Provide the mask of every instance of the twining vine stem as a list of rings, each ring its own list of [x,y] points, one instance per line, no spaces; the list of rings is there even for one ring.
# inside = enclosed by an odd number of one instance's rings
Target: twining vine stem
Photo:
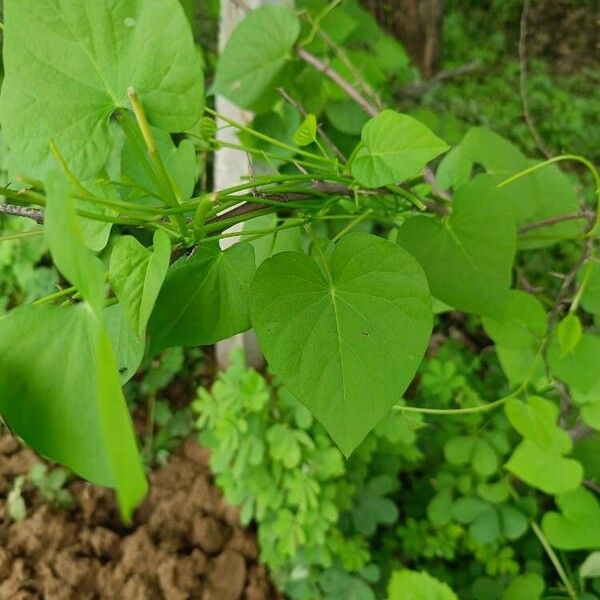
[[[528,128],[540,152],[547,158],[552,158],[553,154],[547,146],[541,136],[538,130],[532,115],[531,115],[527,90],[527,46],[526,42],[527,32],[527,23],[530,4],[530,0],[524,0],[520,23],[519,47],[518,45],[520,70],[519,79],[519,85],[520,93],[523,109],[523,114]]]

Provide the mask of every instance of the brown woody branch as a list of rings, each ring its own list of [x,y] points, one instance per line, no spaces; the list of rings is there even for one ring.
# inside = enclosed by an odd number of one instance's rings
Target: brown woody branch
[[[4,214],[14,216],[19,216],[31,219],[32,220],[39,224],[43,224],[44,220],[44,211],[39,209],[35,209],[16,205],[0,203],[0,214]]]
[[[215,216],[207,220],[206,224],[212,224],[227,220],[232,217],[241,216],[267,208],[270,206],[263,203],[253,202],[245,202],[227,211]],[[297,193],[261,194],[258,190],[254,193],[258,197],[263,197],[266,199],[274,200],[283,204],[287,202],[293,202],[312,199],[314,197],[309,193]]]
[[[523,226],[519,229],[518,233],[524,234],[532,230],[544,227],[571,220],[585,220],[589,221],[595,219],[595,213],[591,210],[584,210],[577,213],[573,213],[551,217]]]
[[[335,83],[344,91],[370,116],[376,116],[380,112],[378,108],[361,95],[355,88],[334,69],[330,65],[314,55],[302,47],[298,47],[295,52],[299,58],[312,66],[317,70],[321,72]]]
[[[456,78],[473,72],[477,70],[481,67],[481,63],[478,59],[471,62],[452,69],[441,71],[428,80],[404,87],[400,89],[399,94],[402,98],[411,99],[415,99],[420,97],[434,88],[445,80]]]

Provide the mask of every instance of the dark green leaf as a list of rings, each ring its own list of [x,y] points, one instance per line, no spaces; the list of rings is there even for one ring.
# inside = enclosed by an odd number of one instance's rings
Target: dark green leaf
[[[222,252],[216,244],[202,246],[194,255],[180,259],[169,270],[149,323],[150,340],[152,353],[174,346],[197,346],[208,345],[249,329],[250,325],[248,302],[249,285],[256,271],[253,248],[249,244],[239,243]]]
[[[244,108],[254,108],[264,95],[273,88],[278,77],[288,61],[292,58],[292,50],[300,32],[300,24],[292,9],[285,6],[263,6],[251,12],[234,31],[231,35],[218,63],[213,89],[216,94],[221,94]]]
[[[509,504],[503,504],[498,507],[498,511],[503,532],[506,538],[510,540],[514,540],[520,538],[526,531],[528,527],[527,517],[520,511]]]
[[[442,527],[448,524],[451,519],[452,493],[450,489],[444,489],[439,492],[432,498],[427,507],[427,515],[432,524],[437,527]]]
[[[482,315],[498,317],[502,315],[511,280],[511,271],[515,253],[516,235],[513,218],[500,198],[494,183],[489,177],[481,175],[457,190],[453,202],[452,215],[442,219],[420,216],[410,218],[398,231],[398,242],[419,260],[426,272],[433,296],[458,309]]]
[[[414,374],[427,344],[432,324],[430,298],[422,269],[410,255],[393,244],[371,235],[356,233],[343,238],[329,257],[316,260],[303,254],[286,252],[275,255],[262,264],[252,285],[251,306],[252,321],[269,364],[294,395],[309,408],[324,425],[345,454],[349,454],[401,396]]]
[[[476,127],[469,130],[459,145],[454,147],[443,159],[437,173],[438,183],[444,188],[452,186],[457,187],[465,183],[469,178],[475,164],[482,165],[498,184],[511,176],[535,164],[535,162],[528,160],[516,146],[491,130],[481,127]],[[542,169],[515,181],[499,191],[505,203],[511,207],[517,224],[521,226],[555,216],[579,211],[579,204],[574,187],[566,176],[554,165],[547,165]],[[546,245],[555,241],[557,237],[572,237],[582,231],[584,220],[561,222],[544,227],[534,229],[519,237],[519,247],[534,248]]]

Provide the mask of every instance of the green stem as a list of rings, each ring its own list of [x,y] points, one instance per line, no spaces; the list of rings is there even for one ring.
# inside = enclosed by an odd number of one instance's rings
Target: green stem
[[[226,233],[204,238],[203,242],[208,241],[221,240],[219,239],[234,237],[248,236],[249,240],[250,241],[254,239],[275,233],[283,230],[301,227],[304,223],[309,221],[309,219],[301,220],[295,223],[287,224],[271,228],[260,230],[244,230],[236,232]]]
[[[290,208],[303,209],[309,207],[321,208],[323,202],[312,202],[307,196],[307,200],[298,202],[281,200],[276,200],[259,196],[242,195],[234,198],[240,198],[239,203],[240,201],[258,204],[263,204],[267,206],[272,206],[282,208]]]
[[[551,561],[565,587],[566,592],[572,600],[576,600],[577,595],[558,557],[541,529],[533,519],[530,522],[531,527]]]
[[[38,305],[54,301],[55,300],[60,299],[68,295],[72,294],[76,292],[76,287],[69,287],[52,294],[48,295],[33,302],[32,305]]]
[[[0,242],[16,240],[24,238],[31,237],[44,234],[44,230],[41,228],[36,230],[1,236],[0,237]]]
[[[319,209],[323,203],[313,204],[307,197],[307,201],[299,202],[275,200],[258,196],[246,195],[231,196],[230,202],[220,203],[211,210],[211,217],[236,205],[244,202],[256,204],[263,204],[266,206],[271,206],[281,208],[292,208],[301,209],[314,207]],[[192,201],[181,205],[177,208],[164,210],[166,215],[185,213],[192,212],[198,207],[198,201]]]
[[[0,186],[0,195],[4,196],[13,200],[19,201],[23,201],[24,195],[28,190],[22,190],[16,191],[6,187]]]
[[[306,15],[308,19],[311,24],[311,30],[308,35],[306,39],[301,42],[301,45],[304,46],[309,45],[314,39],[319,30],[320,24],[323,19],[338,5],[344,0],[332,0],[314,19],[310,19],[310,13]]]
[[[121,219],[88,211],[83,209],[76,208],[76,215],[97,221],[125,225],[147,226],[155,228],[168,229],[151,219],[131,218]],[[44,207],[46,206],[46,198],[41,194],[29,190],[25,190],[18,193],[18,199],[22,202]]]
[[[269,193],[281,191],[293,191],[310,193],[316,196],[327,196],[327,194],[322,194],[315,190],[311,189],[291,189],[284,184],[292,182],[312,182],[317,181],[325,183],[329,182],[338,183],[345,185],[349,185],[353,182],[347,178],[336,176],[329,174],[323,179],[317,177],[313,174],[294,174],[292,175],[282,175],[262,177],[258,177],[252,181],[227,188],[222,189],[216,192],[218,198],[224,198],[231,195],[234,200],[238,192],[253,189],[266,188],[264,192]],[[191,202],[185,205],[192,205]]]
[[[330,268],[320,243],[318,239],[314,233],[309,223],[304,223],[303,226],[304,229],[311,239],[321,259],[322,264],[330,283],[332,287],[331,289],[333,295],[333,279]]]
[[[421,211],[425,211],[427,207],[425,203],[415,196],[415,195],[401,187],[396,185],[387,185],[386,188],[402,197],[407,200],[417,208]]]
[[[176,207],[180,204],[181,194],[173,180],[170,176],[159,153],[155,140],[139,97],[135,89],[131,87],[128,90],[128,96],[139,128],[147,148],[148,154],[164,187],[168,191],[165,200],[171,207]],[[188,236],[188,228],[185,219],[175,216],[176,221],[181,233],[184,238]]]
[[[332,240],[333,243],[335,243],[355,227],[360,223],[369,217],[372,213],[374,209],[369,209],[363,213],[356,218],[340,231]]]
[[[516,392],[513,394],[490,403],[474,407],[455,409],[444,409],[426,408],[410,406],[394,406],[393,409],[398,411],[436,415],[458,415],[485,412],[489,410],[492,410],[504,404],[509,399],[515,396]]]
[[[108,200],[97,196],[81,197],[76,195],[75,198],[85,200],[119,211],[123,212],[129,216],[132,213],[146,213],[150,215],[165,216],[168,214],[167,210],[158,208],[134,204],[116,200]]]
[[[279,183],[291,181],[303,181],[310,182],[316,179],[314,174],[289,174],[284,175],[264,176],[258,175],[251,181],[217,191],[219,195],[226,195],[249,189],[266,186],[275,183]],[[327,176],[328,181],[342,182],[341,178]]]
[[[279,161],[284,161],[282,157],[267,151],[238,144],[217,140],[211,148],[214,151],[223,148],[227,148],[250,154],[258,155],[266,159],[266,160],[271,159]],[[301,159],[294,159],[294,162],[305,167],[313,169],[317,171],[322,171],[324,170],[322,165],[317,164]],[[330,172],[327,169],[326,172]]]
[[[168,206],[174,206],[169,188],[165,189],[165,184],[158,175],[150,160],[149,154],[145,151],[142,143],[140,143],[140,133],[130,112],[124,109],[118,109],[117,118],[128,141],[137,157],[140,164],[160,194],[161,201]],[[170,217],[174,227],[181,232],[187,230],[187,226],[182,218],[177,215]]]
[[[217,231],[221,231],[242,222],[261,216],[270,214],[276,211],[278,207],[266,207],[266,208],[246,213],[229,218],[225,218],[213,223],[205,224],[204,231],[208,234]]]
[[[117,119],[132,149],[136,155],[140,164],[148,177],[158,191],[160,200],[168,205],[164,198],[166,192],[163,188],[163,184],[152,165],[142,139],[140,139],[140,132],[135,120],[129,111],[121,108],[117,113]]]
[[[587,234],[592,236],[600,226],[600,174],[593,164],[588,160],[582,156],[570,154],[566,154],[557,156],[532,166],[515,174],[498,184],[499,188],[508,185],[513,182],[522,177],[532,173],[548,165],[563,161],[574,161],[584,165],[591,173],[596,186],[595,193],[597,199],[596,214],[596,218],[594,226]]]
[[[114,187],[134,190],[140,192],[146,196],[151,197],[155,199],[160,201],[162,200],[161,196],[154,191],[150,190],[142,185],[131,182],[109,180],[108,184]]]
[[[326,162],[332,164],[336,164],[331,158],[327,158],[284,143],[271,137],[250,128],[227,117],[207,107],[204,110],[209,114],[225,122],[239,130],[249,134],[270,144],[306,157],[322,162]]]

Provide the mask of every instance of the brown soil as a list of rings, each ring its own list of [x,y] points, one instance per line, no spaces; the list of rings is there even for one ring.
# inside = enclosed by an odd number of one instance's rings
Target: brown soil
[[[150,475],[151,492],[137,512],[134,527],[127,528],[120,522],[111,491],[75,481],[68,486],[75,500],[71,510],[55,510],[32,495],[27,497],[28,515],[23,522],[13,523],[7,515],[6,498],[15,476],[26,473],[39,459],[9,436],[0,437],[0,600],[94,600],[98,599],[125,600],[271,600],[279,598],[270,584],[265,568],[257,563],[258,549],[254,535],[240,526],[237,511],[226,504],[211,479],[207,464],[207,452],[189,439],[173,457],[169,464]]]

